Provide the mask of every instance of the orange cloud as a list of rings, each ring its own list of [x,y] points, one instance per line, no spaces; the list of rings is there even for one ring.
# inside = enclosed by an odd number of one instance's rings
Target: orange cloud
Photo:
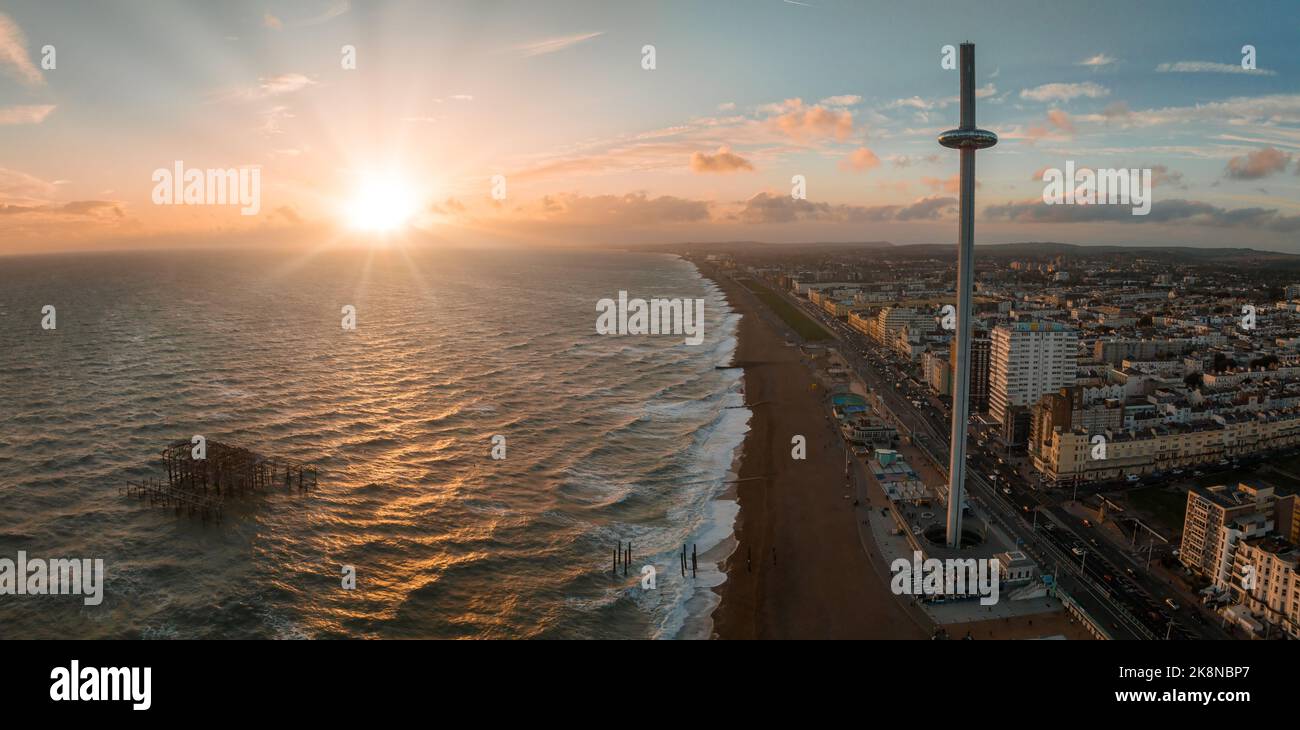
[[[866,147],[861,147],[856,149],[845,159],[841,161],[839,165],[840,169],[862,172],[868,171],[877,167],[880,165],[880,160],[876,154]]]
[[[1075,128],[1071,119],[1068,114],[1060,110],[1054,109],[1049,111],[1047,117],[1049,123],[1067,134],[1074,134]]]
[[[960,180],[959,175],[955,174],[947,178],[922,177],[921,182],[932,189],[939,190],[952,194],[958,194],[960,189]]]
[[[0,125],[39,124],[55,109],[55,105],[17,105],[19,106],[0,107]]]
[[[5,69],[7,73],[24,84],[35,87],[45,85],[45,80],[41,73],[27,55],[26,40],[20,27],[8,16],[0,12],[0,68]]]
[[[1290,155],[1270,146],[1263,149],[1251,152],[1244,156],[1233,157],[1228,161],[1225,174],[1228,178],[1248,180],[1262,178],[1284,171],[1290,160]]]
[[[706,153],[693,152],[690,158],[690,169],[697,173],[728,173],[740,171],[753,171],[753,166],[749,161],[731,152],[729,147],[718,147],[717,153],[711,155]]]
[[[800,98],[786,100],[781,106],[785,111],[770,120],[775,127],[792,138],[799,139],[815,139],[821,137],[832,137],[837,140],[845,140],[853,133],[852,113],[848,111],[835,111],[819,105],[806,107]]]

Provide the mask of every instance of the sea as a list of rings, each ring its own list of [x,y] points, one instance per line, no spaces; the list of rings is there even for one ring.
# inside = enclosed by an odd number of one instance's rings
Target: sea
[[[730,368],[738,319],[716,286],[680,257],[636,251],[412,248],[396,247],[321,251],[152,251],[0,257],[0,559],[103,559],[103,602],[88,606],[80,595],[0,595],[0,638],[708,638],[721,575],[716,560],[688,560],[727,544],[738,507],[727,494],[750,414],[743,404],[741,370]],[[317,489],[275,489],[229,498],[219,523],[123,495],[126,484],[167,476],[160,456],[166,445],[196,436],[318,466]],[[599,335],[597,301],[629,297],[704,298],[704,342],[691,347],[681,335]],[[631,543],[632,560],[614,571],[614,553]],[[345,307],[355,312],[355,329],[344,328]]]

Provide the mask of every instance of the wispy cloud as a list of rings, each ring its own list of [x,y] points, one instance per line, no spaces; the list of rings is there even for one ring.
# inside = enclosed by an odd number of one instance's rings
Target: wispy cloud
[[[96,217],[109,217],[120,220],[124,215],[121,202],[113,201],[91,200],[83,200],[64,203],[34,206],[19,206],[0,203],[0,216],[39,214]]]
[[[603,35],[603,31],[548,38],[514,46],[507,50],[522,57],[532,57],[549,54],[561,51],[578,44]]]
[[[1113,65],[1118,62],[1116,59],[1104,53],[1099,53],[1095,55],[1078,62],[1076,65],[1080,66],[1098,68]]]
[[[862,102],[862,97],[858,95],[838,95],[822,99],[818,104],[830,107],[842,107],[853,106]]]
[[[257,101],[296,92],[317,85],[316,81],[301,73],[291,72],[268,77],[259,78],[257,85],[252,87],[224,90],[213,93],[210,97],[212,101]]]
[[[282,30],[284,25],[281,19],[269,12],[264,13],[262,24],[265,27],[274,30]]]
[[[15,170],[0,168],[0,202],[17,203],[42,203],[51,200],[57,193],[57,182],[48,182],[29,174]]]
[[[305,26],[311,26],[325,23],[348,12],[351,7],[349,0],[334,0],[323,12],[318,15],[298,23],[298,25]]]
[[[19,105],[21,106],[0,107],[0,125],[40,124],[56,109],[55,105]]]
[[[908,205],[882,205],[868,206],[820,203],[785,195],[763,192],[755,195],[745,202],[744,207],[734,216],[741,222],[751,224],[774,224],[804,222],[822,222],[855,223],[922,220],[937,220],[956,211],[957,198],[944,196],[933,196],[919,199]]]
[[[11,76],[28,86],[40,86],[46,82],[40,71],[28,56],[25,37],[20,27],[6,15],[0,12],[0,67],[4,67]]]
[[[1021,98],[1039,102],[1066,101],[1079,97],[1098,98],[1110,95],[1109,89],[1093,82],[1084,82],[1082,83],[1049,83],[1030,89],[1023,89],[1020,93]]]
[[[1156,68],[1156,72],[1167,73],[1211,73],[1234,74],[1250,74],[1272,76],[1276,75],[1275,71],[1264,69],[1246,69],[1237,64],[1230,64],[1200,61],[1182,61],[1171,63],[1161,63]]]
[[[1228,209],[1200,201],[1180,199],[1162,200],[1153,205],[1148,215],[1134,216],[1129,207],[1112,205],[1044,205],[1040,198],[985,207],[984,216],[987,220],[1004,220],[1020,223],[1110,223],[1194,225],[1219,228],[1230,227],[1248,227],[1275,232],[1292,233],[1300,229],[1300,216],[1281,214],[1278,209],[1257,207]]]
[[[710,219],[708,202],[664,195],[653,198],[641,191],[622,195],[609,194],[588,196],[577,193],[559,193],[542,197],[536,209],[523,210],[525,217],[534,217],[548,222],[572,225],[602,225],[651,226],[680,223],[706,222]]]

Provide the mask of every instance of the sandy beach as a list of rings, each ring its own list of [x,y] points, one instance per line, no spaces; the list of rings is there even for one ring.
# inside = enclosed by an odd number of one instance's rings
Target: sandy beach
[[[735,364],[744,368],[746,400],[754,414],[742,450],[737,493],[740,509],[735,528],[735,548],[725,563],[727,581],[716,589],[722,600],[713,615],[715,636],[725,639],[923,639],[929,636],[891,592],[880,570],[864,552],[853,507],[845,498],[841,441],[828,422],[821,400],[823,391],[810,389],[813,377],[802,361],[799,348],[785,345],[797,337],[748,289],[706,268],[701,270],[723,289],[732,307],[741,314]],[[807,460],[791,459],[791,437],[797,434],[807,437]]]

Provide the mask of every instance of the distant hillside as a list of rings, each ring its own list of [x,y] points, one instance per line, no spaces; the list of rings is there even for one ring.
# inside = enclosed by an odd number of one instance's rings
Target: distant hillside
[[[687,250],[699,253],[743,253],[747,252],[784,253],[794,253],[801,252],[818,253],[839,252],[864,249],[891,248],[895,245],[886,241],[842,242],[775,243],[752,241],[729,241],[725,242],[687,242],[668,244],[650,244],[633,247],[637,250],[663,251],[677,253]]]
[[[1020,258],[1067,256],[1096,256],[1105,255],[1198,263],[1222,262],[1240,264],[1271,262],[1300,263],[1300,255],[1244,248],[1210,248],[1179,246],[1082,245],[1051,242],[1020,242],[1016,243],[977,245],[977,256],[1009,259]],[[931,256],[956,256],[955,244],[912,244],[894,247],[898,253]]]
[[[1010,259],[1023,258],[1049,258],[1061,255],[1072,257],[1090,257],[1109,255],[1126,258],[1141,258],[1203,264],[1221,262],[1234,265],[1272,263],[1300,266],[1300,255],[1244,248],[1207,248],[1180,246],[1083,245],[1051,242],[1019,242],[1013,243],[978,245],[976,249],[978,258]],[[730,241],[726,242],[689,242],[638,246],[636,250],[648,250],[681,253],[688,250],[695,253],[734,254],[748,253],[752,254],[841,253],[859,250],[887,248],[891,255],[943,258],[956,256],[956,244],[908,244],[898,245],[885,241],[842,242],[776,243],[754,241]]]

